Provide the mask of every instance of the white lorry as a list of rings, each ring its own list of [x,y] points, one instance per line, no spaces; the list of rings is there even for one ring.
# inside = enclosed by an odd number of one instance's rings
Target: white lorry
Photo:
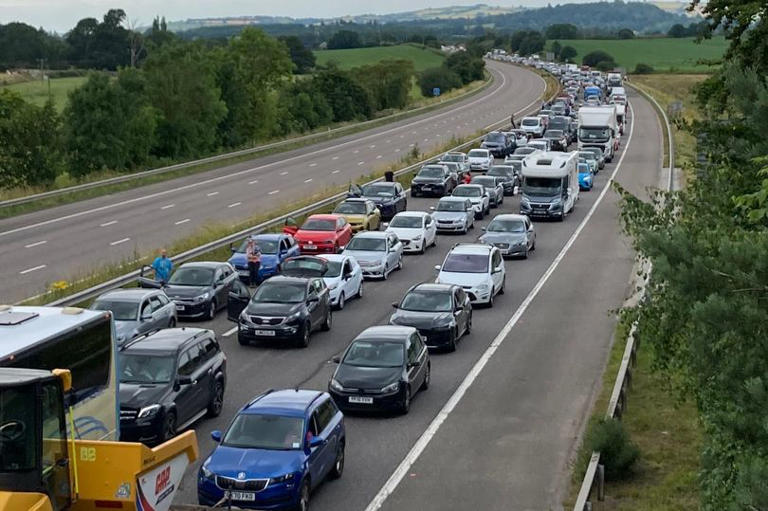
[[[521,172],[522,179],[520,213],[531,217],[554,218],[562,221],[566,215],[573,210],[579,193],[578,171],[577,166],[578,156],[576,152],[563,153],[565,152],[541,152],[533,153],[522,161]]]
[[[622,87],[623,85],[622,77],[621,73],[612,72],[607,74],[607,87],[610,93],[615,87]]]
[[[597,147],[603,151],[606,162],[611,162],[618,147],[619,137],[619,130],[616,105],[611,104],[598,106],[584,106],[578,110],[578,148]]]

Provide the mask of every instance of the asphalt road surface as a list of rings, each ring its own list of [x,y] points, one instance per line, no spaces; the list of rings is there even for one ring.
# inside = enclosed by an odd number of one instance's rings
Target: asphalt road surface
[[[416,145],[424,152],[443,144],[455,136],[470,134],[509,118],[510,114],[535,105],[545,90],[545,80],[528,70],[496,62],[487,62],[488,69],[495,75],[494,83],[483,92],[447,108],[349,136],[285,153],[261,158],[170,181],[16,217],[0,220],[0,303],[13,303],[43,291],[50,283],[61,280],[71,281],[88,274],[96,266],[134,260],[137,254],[156,249],[189,235],[210,222],[231,224],[297,201],[330,186],[344,184],[385,165],[397,161]]]
[[[618,162],[617,180],[637,195],[658,184],[661,148],[660,126],[652,107],[642,98],[631,93],[633,131],[623,136],[621,156],[597,175],[594,190],[581,193],[574,213],[563,222],[536,222],[537,246],[528,260],[507,260],[506,294],[498,297],[493,308],[475,310],[472,333],[461,340],[455,353],[433,355],[431,388],[417,395],[407,416],[347,416],[347,451],[344,477],[321,486],[313,495],[313,510],[353,511],[368,509],[429,510],[464,509],[501,510],[558,510],[568,479],[568,464],[599,385],[616,320],[609,312],[624,302],[634,257],[630,245],[620,233],[615,193],[610,190],[599,200]],[[399,300],[410,285],[432,278],[434,265],[440,264],[453,243],[474,241],[495,213],[518,211],[518,198],[506,197],[504,204],[466,235],[441,235],[437,246],[424,255],[406,256],[403,270],[393,273],[388,281],[366,282],[364,299],[349,301],[344,311],[335,313],[331,332],[315,334],[308,349],[240,346],[223,312],[213,321],[193,323],[216,331],[228,356],[228,384],[222,416],[196,424],[201,456],[182,481],[175,503],[196,503],[196,472],[213,447],[210,431],[225,428],[239,407],[266,388],[325,388],[334,368],[331,357],[341,353],[353,337],[370,325],[387,324],[393,301]],[[410,210],[427,210],[437,199],[409,199]]]

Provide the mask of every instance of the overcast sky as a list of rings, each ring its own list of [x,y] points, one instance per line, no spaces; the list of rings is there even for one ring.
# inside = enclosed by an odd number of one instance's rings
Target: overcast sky
[[[356,15],[374,12],[378,14],[413,10],[426,7],[437,7],[455,5],[472,5],[480,3],[507,6],[518,5],[537,6],[546,5],[546,0],[384,0],[376,2],[360,0],[285,0],[281,1],[259,0],[69,0],[0,0],[0,23],[20,21],[49,30],[64,32],[73,27],[80,18],[89,17],[100,19],[108,9],[117,7],[125,9],[130,20],[134,20],[140,25],[148,25],[156,15],[164,15],[169,20],[181,20],[189,18],[216,17],[243,15],[279,15],[295,17],[335,17],[349,14]]]

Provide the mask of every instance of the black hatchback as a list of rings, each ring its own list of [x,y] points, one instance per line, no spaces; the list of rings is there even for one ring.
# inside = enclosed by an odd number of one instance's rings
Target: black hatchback
[[[156,331],[140,336],[123,344],[118,358],[119,364],[120,441],[137,441],[152,445],[164,442],[205,415],[216,417],[221,413],[226,383],[226,357],[211,330],[195,328],[171,328]]]
[[[429,348],[442,349],[449,351],[455,351],[458,340],[464,335],[470,333],[472,325],[472,308],[470,300],[466,293],[460,286],[445,284],[421,283],[410,288],[401,301],[392,304],[396,311],[390,318],[390,324],[415,327],[423,337],[426,344]]]

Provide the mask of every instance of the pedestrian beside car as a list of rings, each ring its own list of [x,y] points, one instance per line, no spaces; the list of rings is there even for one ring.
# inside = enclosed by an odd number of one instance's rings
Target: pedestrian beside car
[[[155,280],[163,284],[167,284],[173,268],[173,264],[170,258],[168,258],[166,249],[162,249],[159,256],[155,258],[151,266],[155,273]]]
[[[511,128],[514,129],[516,129],[517,128],[515,120],[514,114],[511,114],[510,119]]]
[[[253,239],[249,239],[246,248],[246,254],[249,272],[249,282],[251,286],[256,286],[258,283],[258,274],[260,266],[261,251],[259,247]]]

